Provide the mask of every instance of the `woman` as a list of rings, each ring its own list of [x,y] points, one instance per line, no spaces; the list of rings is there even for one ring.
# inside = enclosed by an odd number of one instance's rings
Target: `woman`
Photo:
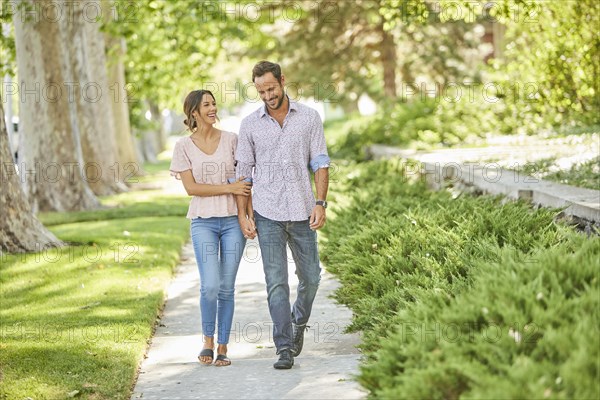
[[[175,146],[170,168],[171,174],[182,181],[186,191],[192,197],[186,218],[191,219],[191,235],[201,281],[200,302],[204,346],[198,357],[200,362],[207,365],[212,364],[214,357],[214,339],[216,322],[218,322],[218,344],[215,365],[226,366],[232,364],[227,355],[227,349],[234,311],[234,300],[235,280],[246,240],[241,231],[238,221],[235,195],[250,196],[252,184],[243,178],[235,181],[234,157],[237,144],[237,134],[218,130],[214,125],[217,119],[217,109],[215,99],[211,92],[206,90],[194,90],[184,100],[184,111],[187,118],[184,122],[192,134],[178,140]]]

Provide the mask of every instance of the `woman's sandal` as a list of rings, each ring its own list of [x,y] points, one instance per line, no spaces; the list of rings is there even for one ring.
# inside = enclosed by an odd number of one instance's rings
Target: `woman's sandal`
[[[199,362],[205,365],[209,365],[212,364],[214,357],[214,350],[212,349],[204,349],[199,353],[198,358]],[[200,358],[203,357],[210,357],[210,361],[204,361]]]
[[[216,356],[215,366],[220,367],[228,366],[231,365],[231,361],[227,356],[226,354],[220,354]],[[218,361],[225,362],[222,364],[217,364]]]

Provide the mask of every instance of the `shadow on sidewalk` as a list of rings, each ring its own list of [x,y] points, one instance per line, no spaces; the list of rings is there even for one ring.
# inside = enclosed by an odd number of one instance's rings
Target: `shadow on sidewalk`
[[[361,342],[358,334],[344,334],[343,330],[350,322],[351,312],[343,306],[336,304],[330,296],[338,285],[334,277],[323,270],[320,287],[315,300],[303,351],[291,370],[276,370],[271,366],[276,360],[275,349],[272,337],[272,325],[268,310],[262,265],[257,257],[244,257],[239,269],[236,287],[236,308],[229,343],[229,355],[233,364],[228,367],[203,366],[196,359],[202,345],[199,309],[199,279],[191,243],[183,248],[182,261],[170,286],[164,314],[154,336],[146,358],[142,364],[132,399],[337,399],[360,399],[367,396],[353,379],[353,375],[357,374],[360,355],[355,346]],[[296,280],[294,263],[289,264],[291,299],[295,299]],[[256,242],[249,241],[245,252],[257,251]]]

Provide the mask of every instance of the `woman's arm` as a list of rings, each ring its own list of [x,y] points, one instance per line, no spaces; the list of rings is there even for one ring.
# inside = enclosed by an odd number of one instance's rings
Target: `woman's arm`
[[[187,170],[180,173],[181,178],[185,189],[188,195],[193,196],[207,197],[230,194],[249,196],[250,192],[251,184],[242,180],[231,184],[223,184],[217,185],[196,183],[191,170]]]

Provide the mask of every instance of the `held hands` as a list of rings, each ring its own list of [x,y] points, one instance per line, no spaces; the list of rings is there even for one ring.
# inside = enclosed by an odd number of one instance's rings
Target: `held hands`
[[[320,205],[316,205],[313,209],[311,215],[309,219],[310,229],[315,230],[319,229],[325,225],[326,219],[325,208]]]
[[[245,177],[240,177],[237,181],[229,185],[229,189],[231,190],[231,193],[235,195],[250,196],[251,192],[252,183],[244,181]]]
[[[257,233],[255,224],[254,219],[243,216],[238,216],[238,221],[240,225],[240,227],[245,238],[250,239],[254,239],[257,235]]]

